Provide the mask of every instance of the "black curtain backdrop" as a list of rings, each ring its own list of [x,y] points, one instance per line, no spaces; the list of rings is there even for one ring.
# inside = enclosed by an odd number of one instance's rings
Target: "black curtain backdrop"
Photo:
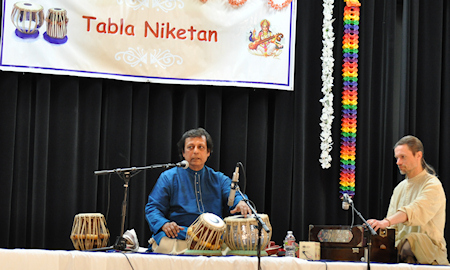
[[[321,100],[322,0],[298,0],[295,61],[295,90],[291,91],[227,87],[138,83],[112,80],[0,71],[0,158],[1,178],[0,201],[0,247],[17,248],[73,249],[70,237],[74,216],[79,213],[99,212],[106,216],[112,242],[120,233],[124,181],[116,175],[96,177],[94,170],[122,168],[180,161],[175,144],[185,130],[201,126],[210,131],[215,143],[215,149],[206,165],[231,176],[238,161],[242,162],[246,171],[246,184],[241,173],[241,185],[260,213],[268,213],[273,230],[273,240],[280,245],[287,230],[293,230],[297,240],[308,240],[308,225],[347,225],[351,223],[351,212],[342,210],[339,195],[339,166],[342,41],[344,1],[335,1],[335,70],[333,138],[334,142],[332,167],[324,171],[319,164]],[[448,196],[450,189],[450,168],[447,155],[450,151],[450,111],[449,44],[450,8],[447,0],[361,1],[356,187],[355,206],[367,218],[381,219],[385,216],[393,188],[402,178],[398,172],[393,155],[392,146],[402,135],[413,134],[421,138],[425,146],[425,159],[436,168]],[[141,245],[145,246],[151,234],[144,217],[144,209],[148,195],[162,169],[146,170],[130,179],[129,200],[125,229],[135,229]],[[450,239],[447,225],[445,238]],[[356,216],[356,224],[362,224]]]

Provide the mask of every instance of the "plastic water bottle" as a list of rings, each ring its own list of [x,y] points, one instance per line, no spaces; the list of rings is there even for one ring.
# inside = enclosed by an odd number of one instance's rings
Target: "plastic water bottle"
[[[295,236],[294,236],[292,231],[288,231],[284,241],[284,248],[286,252],[285,255],[287,257],[295,257],[296,248],[295,245],[295,240],[296,242]]]

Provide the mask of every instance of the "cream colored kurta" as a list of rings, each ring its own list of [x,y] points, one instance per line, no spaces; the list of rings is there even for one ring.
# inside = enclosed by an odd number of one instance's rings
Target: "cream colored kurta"
[[[418,262],[424,264],[431,264],[435,261],[439,264],[449,264],[447,256],[446,242],[444,238],[444,231],[446,219],[446,197],[441,183],[437,177],[430,174],[425,170],[418,175],[410,179],[407,178],[398,184],[393,193],[387,215],[387,218],[399,211],[406,213],[408,218],[406,222],[391,226],[396,229],[396,241],[395,246],[399,245],[401,241],[408,239]]]

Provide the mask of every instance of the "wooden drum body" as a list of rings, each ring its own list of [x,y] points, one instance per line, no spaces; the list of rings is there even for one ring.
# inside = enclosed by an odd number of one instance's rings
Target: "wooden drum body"
[[[257,219],[252,216],[248,217],[244,217],[243,215],[237,215],[235,216],[229,216],[224,219],[226,226],[226,232],[224,236],[224,240],[226,245],[232,250],[257,251],[258,239],[258,223]],[[263,229],[261,229],[261,250],[264,250],[268,244],[271,238],[272,234],[272,229],[269,220],[268,215],[264,214],[258,214],[270,230],[269,234]]]
[[[43,8],[41,5],[29,2],[15,2],[11,15],[12,22],[16,28],[16,35],[22,38],[36,38],[39,34],[38,30],[44,22],[44,17]]]
[[[187,242],[188,249],[193,250],[219,250],[223,242],[223,238],[222,237],[225,231],[225,224],[223,220],[218,216],[214,214],[210,213],[204,213],[197,218],[188,229],[186,238]]]
[[[67,42],[67,23],[68,25],[67,10],[60,8],[50,8],[47,15],[46,19],[47,30],[45,34],[44,33],[44,38],[49,42],[57,44],[61,44]]]
[[[99,213],[85,213],[81,214],[77,214],[74,219],[71,236],[70,237],[73,243],[74,247],[78,250],[89,250],[95,248],[101,248],[107,246],[110,235],[108,230],[106,226],[106,222],[104,216]]]

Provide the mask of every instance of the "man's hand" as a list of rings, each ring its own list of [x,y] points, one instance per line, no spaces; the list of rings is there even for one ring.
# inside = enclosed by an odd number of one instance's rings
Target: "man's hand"
[[[239,212],[246,217],[247,215],[251,215],[252,214],[251,210],[247,204],[242,200],[241,200],[234,209],[230,211],[231,214],[235,214],[235,213]]]
[[[396,213],[382,220],[370,219],[366,222],[376,231],[381,228],[382,229],[384,229],[393,225],[401,223],[408,221],[408,217],[406,213],[402,211],[397,211]]]
[[[172,238],[176,238],[177,237],[180,230],[184,230],[184,228],[182,227],[177,225],[177,223],[172,221],[173,222],[168,222],[163,225],[162,228],[162,229],[168,237]]]
[[[373,231],[377,231],[379,229],[384,229],[390,226],[389,221],[385,219],[383,220],[370,219],[366,222],[375,230]]]

